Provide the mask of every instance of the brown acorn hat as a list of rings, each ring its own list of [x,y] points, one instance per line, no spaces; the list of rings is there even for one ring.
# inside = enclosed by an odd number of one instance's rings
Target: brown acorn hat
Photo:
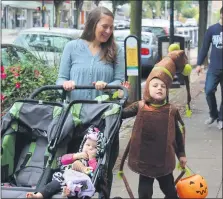
[[[154,78],[158,78],[164,82],[167,88],[168,89],[169,89],[175,76],[176,72],[183,72],[184,68],[184,67],[187,63],[188,59],[183,50],[174,50],[176,51],[169,52],[167,56],[162,59],[161,61],[156,64],[147,78],[144,92],[143,99],[146,102],[153,102],[153,99],[151,99],[149,91],[149,85],[150,81]]]

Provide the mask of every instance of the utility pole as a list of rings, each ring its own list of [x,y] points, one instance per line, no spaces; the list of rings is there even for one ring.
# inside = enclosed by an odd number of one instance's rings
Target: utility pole
[[[42,27],[44,27],[45,23],[45,11],[44,0],[42,0],[42,10],[41,8],[42,12]]]
[[[142,9],[142,1],[136,0],[137,1],[132,0],[131,3],[131,16],[130,29],[130,33],[133,35],[137,36],[139,40],[139,51],[141,51],[141,27]],[[138,76],[129,76],[128,79],[131,85],[131,88],[129,97],[129,101],[130,103],[141,99],[141,71],[140,56],[139,59],[139,64],[138,69],[139,67]]]
[[[170,0],[170,32],[169,30],[170,34],[170,38],[169,36],[170,39],[169,42],[170,44],[174,43],[174,0]]]

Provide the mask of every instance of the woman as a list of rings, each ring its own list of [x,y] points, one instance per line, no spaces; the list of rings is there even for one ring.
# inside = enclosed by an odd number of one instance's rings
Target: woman
[[[63,85],[64,90],[71,91],[70,95],[70,100],[85,99],[93,99],[98,96],[102,94],[100,90],[102,90],[107,85],[120,85],[123,80],[124,82],[124,54],[120,47],[118,47],[114,40],[113,31],[113,27],[114,17],[111,11],[104,7],[96,7],[89,15],[85,27],[80,39],[74,40],[66,44],[61,60],[60,68],[57,83],[59,85]],[[75,89],[75,85],[91,85],[95,85],[96,90],[78,90],[72,91],[71,90]]]

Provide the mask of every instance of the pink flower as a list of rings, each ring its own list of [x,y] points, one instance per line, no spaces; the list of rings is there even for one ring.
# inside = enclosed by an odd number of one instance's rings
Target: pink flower
[[[17,82],[15,85],[16,88],[20,88],[21,86],[20,82]]]
[[[5,97],[2,93],[0,96],[2,102],[3,100],[4,102]]]
[[[21,75],[20,74],[15,72],[13,75],[15,75],[13,76],[17,78]]]
[[[10,68],[10,73],[11,71],[14,75],[14,73],[18,73],[21,69],[21,67],[19,66],[15,66]]]
[[[1,73],[4,73],[4,66],[1,66]]]
[[[34,74],[35,78],[38,78],[40,74],[41,73],[37,70],[34,70]]]
[[[1,73],[1,78],[2,80],[6,79],[7,75],[6,73]]]

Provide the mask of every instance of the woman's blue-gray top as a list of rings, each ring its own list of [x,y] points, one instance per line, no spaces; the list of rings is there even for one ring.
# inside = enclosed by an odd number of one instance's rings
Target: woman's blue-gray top
[[[120,85],[121,82],[124,81],[125,75],[125,68],[124,53],[120,46],[118,47],[117,60],[115,64],[107,64],[103,61],[100,58],[99,52],[93,56],[88,46],[87,42],[81,39],[78,39],[68,42],[65,47],[62,55],[61,60],[58,78],[56,84],[58,85],[62,85],[64,81],[73,80],[76,85],[92,85],[93,82],[99,81],[103,81],[111,85]],[[82,89],[72,90],[69,96],[70,100],[87,99],[91,100],[98,96],[102,94],[102,92],[95,89],[89,90]]]

